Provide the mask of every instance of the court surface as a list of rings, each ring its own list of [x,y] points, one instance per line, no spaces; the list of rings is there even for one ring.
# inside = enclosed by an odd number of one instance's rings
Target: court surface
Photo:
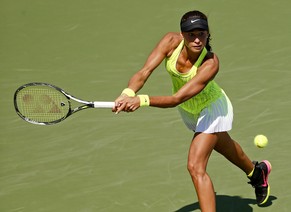
[[[0,157],[0,212],[7,212],[143,212],[180,212],[199,211],[197,198],[186,167],[188,149],[192,135],[184,126],[175,108],[171,109],[143,108],[134,113],[113,114],[110,110],[90,110],[79,112],[58,125],[45,127],[29,124],[19,118],[13,109],[13,95],[16,88],[23,84],[34,81],[52,83],[81,98],[88,100],[113,101],[127,85],[129,77],[143,65],[147,55],[165,33],[169,31],[179,31],[179,19],[185,12],[195,9],[205,12],[209,18],[213,50],[219,55],[221,66],[216,81],[224,88],[233,103],[235,115],[234,126],[231,134],[242,146],[247,154],[254,160],[269,159],[274,169],[270,175],[271,193],[270,200],[265,207],[258,207],[255,202],[253,189],[248,185],[246,175],[217,153],[213,153],[210,159],[208,171],[213,181],[217,197],[217,211],[256,212],[290,211],[291,137],[290,133],[291,77],[290,53],[291,49],[290,2],[285,0],[245,1],[220,0],[216,1],[185,1],[97,0],[58,0],[42,1],[36,0],[16,1],[0,0],[0,84],[1,88]],[[171,95],[170,79],[162,64],[153,74],[141,92],[151,95]],[[253,145],[253,137],[257,134],[265,134],[269,139],[269,146],[260,150]]]

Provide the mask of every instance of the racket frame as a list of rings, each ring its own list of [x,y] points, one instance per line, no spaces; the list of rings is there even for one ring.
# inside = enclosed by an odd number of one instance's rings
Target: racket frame
[[[91,101],[87,101],[77,98],[70,94],[66,92],[62,89],[54,85],[48,83],[40,82],[31,82],[33,83],[28,83],[21,86],[15,91],[14,98],[14,106],[17,114],[24,120],[30,123],[40,125],[52,125],[58,123],[62,121],[71,115],[79,111],[90,108],[113,108],[115,104],[114,102]],[[31,119],[25,116],[20,112],[18,107],[17,104],[17,94],[23,89],[27,87],[31,87],[32,86],[47,86],[56,90],[63,94],[67,99],[68,100],[69,108],[68,113],[61,118],[57,120],[48,122],[39,122]],[[73,109],[72,108],[71,100],[73,100],[76,102],[83,104]]]

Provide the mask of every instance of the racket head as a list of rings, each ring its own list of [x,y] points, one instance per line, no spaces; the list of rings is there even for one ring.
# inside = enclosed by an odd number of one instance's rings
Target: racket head
[[[23,85],[17,89],[14,95],[14,106],[17,113],[22,119],[28,122],[35,124],[44,125],[48,125],[55,124],[63,120],[68,117],[71,113],[71,105],[69,97],[66,96],[63,90],[51,84],[45,83],[34,82]]]

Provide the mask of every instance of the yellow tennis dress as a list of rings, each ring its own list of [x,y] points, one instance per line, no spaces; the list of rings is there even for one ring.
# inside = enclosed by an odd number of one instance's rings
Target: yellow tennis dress
[[[211,133],[217,132],[228,131],[232,128],[233,112],[232,106],[230,101],[224,92],[214,80],[211,80],[207,85],[201,92],[188,100],[182,103],[178,107],[178,111],[179,111],[184,122],[188,128],[196,132],[200,132]],[[170,74],[172,81],[172,92],[175,93],[196,75],[198,67],[202,64],[203,60],[207,53],[206,47],[203,49],[199,57],[196,62],[190,70],[186,73],[180,73],[176,68],[176,64],[181,51],[182,51],[184,44],[184,40],[182,40],[178,47],[174,51],[170,57],[165,60],[166,71]]]

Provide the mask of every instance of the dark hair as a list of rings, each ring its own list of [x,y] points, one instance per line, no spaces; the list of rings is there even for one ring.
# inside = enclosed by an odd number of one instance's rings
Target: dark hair
[[[182,26],[182,24],[186,22],[189,18],[195,18],[205,20],[207,23],[208,21],[207,16],[201,12],[197,10],[193,10],[188,12],[183,15],[180,22],[180,26]],[[206,46],[205,46],[208,51],[211,51],[212,49],[211,45],[210,44],[211,36],[209,30],[208,31],[209,35],[207,39]]]

